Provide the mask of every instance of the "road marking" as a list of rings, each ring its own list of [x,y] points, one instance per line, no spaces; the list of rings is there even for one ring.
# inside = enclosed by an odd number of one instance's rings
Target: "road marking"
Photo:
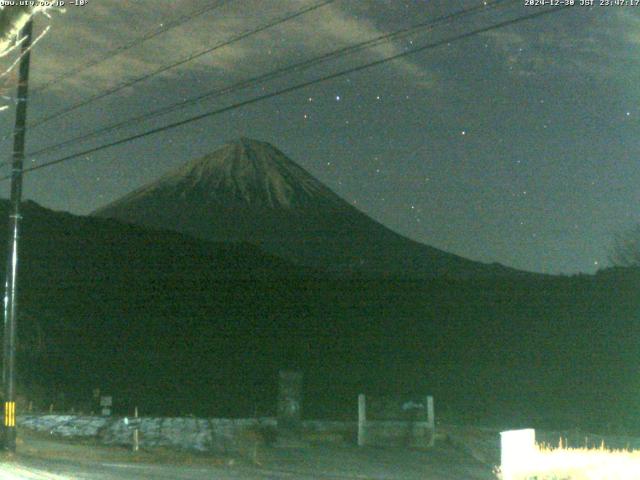
[[[75,477],[64,476],[58,475],[43,471],[22,467],[12,464],[2,463],[0,466],[0,477],[4,480],[75,480]]]
[[[152,465],[127,464],[113,463],[101,463],[101,466],[105,467],[126,468],[132,468],[143,469],[151,467]]]
[[[15,420],[15,402],[5,402],[4,407],[4,423],[5,427],[16,427]]]

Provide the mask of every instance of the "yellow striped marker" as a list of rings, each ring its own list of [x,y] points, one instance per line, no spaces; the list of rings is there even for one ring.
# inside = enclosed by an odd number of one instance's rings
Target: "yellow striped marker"
[[[15,402],[5,402],[4,407],[4,427],[16,427],[15,418]]]

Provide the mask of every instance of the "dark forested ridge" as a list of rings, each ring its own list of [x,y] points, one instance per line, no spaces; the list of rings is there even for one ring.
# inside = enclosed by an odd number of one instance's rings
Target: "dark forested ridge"
[[[357,392],[380,394],[434,393],[439,415],[462,420],[491,420],[510,424],[605,425],[611,421],[633,426],[638,387],[640,276],[636,270],[611,269],[592,276],[554,277],[513,275],[470,279],[435,278],[427,280],[330,277],[319,272],[303,270],[247,244],[218,244],[197,240],[175,233],[149,230],[102,219],[51,212],[32,203],[25,204],[20,268],[19,381],[24,392],[37,391],[41,402],[64,396],[68,406],[89,401],[93,387],[112,393],[118,410],[139,404],[143,412],[166,414],[243,415],[273,413],[277,368],[301,368],[306,376],[306,416],[343,418],[353,412]],[[7,217],[7,203],[1,203],[0,218]],[[1,241],[6,242],[6,225],[1,223]]]

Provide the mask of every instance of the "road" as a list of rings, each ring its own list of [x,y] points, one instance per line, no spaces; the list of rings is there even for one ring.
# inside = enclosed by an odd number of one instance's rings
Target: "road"
[[[195,455],[177,452],[152,451],[135,454],[124,449],[108,448],[96,445],[75,444],[44,437],[33,436],[22,440],[15,455],[0,460],[0,479],[12,480],[119,480],[123,479],[144,480],[203,480],[207,479],[234,480],[292,479],[365,480],[405,479],[410,480],[495,480],[490,468],[447,444],[438,445],[432,450],[423,452],[400,449],[359,448],[354,445],[314,445],[297,449],[265,448],[254,459]]]
[[[90,465],[70,464],[63,466],[56,464],[48,464],[21,460],[17,462],[4,463],[0,465],[0,477],[4,480],[66,480],[93,479],[97,480],[144,479],[174,480],[178,479],[191,480],[217,479],[226,480],[293,478],[306,478],[282,472],[276,472],[249,470],[244,468],[236,469],[228,469],[212,467],[199,467],[133,464],[121,463],[106,463]]]

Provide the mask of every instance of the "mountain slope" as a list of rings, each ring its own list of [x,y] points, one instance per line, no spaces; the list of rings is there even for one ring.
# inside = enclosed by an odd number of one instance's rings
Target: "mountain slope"
[[[216,241],[241,241],[254,243],[266,251],[297,263],[333,271],[397,275],[402,274],[425,276],[449,275],[454,276],[478,275],[514,272],[502,266],[481,264],[410,240],[390,230],[353,207],[270,144],[243,138],[226,145],[212,154],[186,164],[161,178],[94,212],[95,216],[112,218],[155,228],[174,230],[201,238]]]

